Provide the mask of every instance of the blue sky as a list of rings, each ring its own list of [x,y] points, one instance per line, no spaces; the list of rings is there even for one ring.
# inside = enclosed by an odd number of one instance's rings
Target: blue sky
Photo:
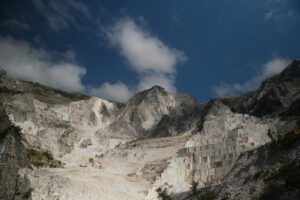
[[[38,82],[69,91],[77,91],[111,100],[124,102],[135,93],[155,85],[160,85],[170,91],[191,94],[201,103],[218,96],[240,94],[257,88],[262,80],[279,72],[293,59],[300,56],[300,0],[254,0],[250,1],[242,0],[219,1],[215,0],[192,0],[188,1],[172,0],[132,0],[128,1],[120,0],[109,1],[91,0],[87,1],[73,0],[51,0],[47,1],[37,0],[20,1],[14,0],[1,0],[0,5],[0,68],[5,69],[9,75],[20,79]]]

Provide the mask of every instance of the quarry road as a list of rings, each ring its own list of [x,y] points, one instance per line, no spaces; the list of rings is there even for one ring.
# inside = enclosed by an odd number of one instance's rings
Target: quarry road
[[[108,173],[105,169],[100,169],[92,167],[78,167],[76,168],[52,169],[41,169],[33,171],[30,177],[31,183],[35,189],[32,193],[32,199],[42,199],[57,200],[55,199],[78,200],[116,200],[124,199],[133,200],[140,200],[144,198],[146,189],[149,185],[145,181],[132,178],[127,176]]]
[[[122,199],[135,200],[139,200],[143,199],[149,186],[149,182],[141,178],[128,177],[128,174],[134,172],[138,168],[142,168],[141,164],[125,162],[111,162],[107,161],[103,162],[99,162],[96,158],[102,152],[104,152],[118,144],[120,140],[114,139],[108,139],[103,142],[94,134],[101,126],[94,128],[94,129],[82,132],[82,139],[75,145],[71,153],[64,155],[60,160],[65,163],[65,168],[45,168],[32,171],[30,178],[31,184],[35,189],[32,193],[32,198],[37,200],[46,199],[54,200],[58,199],[69,200],[118,200]],[[81,144],[85,141],[88,141],[87,145],[83,148]]]
[[[145,177],[136,175],[143,170],[146,165],[152,162],[158,161],[175,156],[177,151],[184,146],[187,137],[172,137],[160,140],[156,139],[147,139],[130,142],[130,149],[124,142],[124,139],[120,144],[120,140],[110,138],[104,139],[99,138],[95,133],[101,126],[82,132],[81,140],[75,144],[73,151],[58,159],[65,163],[64,168],[44,168],[33,170],[28,177],[34,190],[32,193],[32,200],[39,200],[43,199],[56,200],[58,199],[63,200],[141,200],[145,198],[150,187],[151,189],[151,181]],[[86,145],[82,145],[83,141],[88,141]]]

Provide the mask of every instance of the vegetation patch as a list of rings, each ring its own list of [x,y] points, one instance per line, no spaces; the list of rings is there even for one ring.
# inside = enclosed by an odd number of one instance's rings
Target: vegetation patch
[[[93,158],[89,158],[88,162],[89,160],[89,163],[93,163],[92,164],[94,163],[94,159]]]
[[[192,187],[191,190],[192,188],[192,193],[195,194],[197,194],[198,190],[197,191],[198,183],[199,182],[193,181],[192,183]]]
[[[1,144],[9,133],[14,133],[14,136],[19,137],[22,135],[20,134],[21,132],[20,128],[12,125],[8,127],[1,127],[0,130],[0,144]],[[2,120],[1,118],[0,116],[0,120]]]
[[[38,168],[45,167],[53,167],[51,168],[61,167],[63,166],[61,162],[54,159],[52,154],[48,151],[45,151],[33,149],[27,149],[28,157],[32,165],[33,165]]]
[[[277,141],[273,141],[272,144],[272,149],[275,150],[288,150],[293,148],[296,143],[296,142],[300,141],[300,130],[298,129],[296,129],[288,133],[283,136],[279,137]]]
[[[7,134],[8,134],[8,129],[1,131],[0,134],[0,145],[4,139],[5,139]]]
[[[216,199],[217,195],[214,190],[213,190],[206,188],[208,189],[204,189],[200,190],[198,195],[197,196],[197,200],[212,200]]]
[[[33,189],[31,188],[30,188],[22,195],[23,199],[27,199],[31,197]]]
[[[162,188],[157,188],[156,191],[158,194],[159,199],[162,200],[172,200],[171,196],[169,195],[166,189],[167,188],[161,189]]]
[[[284,195],[291,193],[297,192],[297,189],[299,192],[300,178],[300,161],[298,160],[294,160],[292,161],[284,164],[279,168],[271,172],[263,172],[262,170],[257,172],[257,177],[264,177],[265,183],[266,181],[266,187],[265,185],[264,189],[258,198],[255,199],[260,200],[267,200],[271,199],[274,200],[278,199],[282,199]]]
[[[32,93],[36,99],[37,99],[48,104],[60,104],[69,103],[73,101],[83,100],[86,99],[90,98],[90,97],[83,95],[79,93],[73,93],[62,91],[62,90],[46,86],[43,85],[38,83],[34,83],[23,81],[23,82],[28,84],[27,88],[26,88],[28,92]]]
[[[195,196],[197,200],[212,200],[216,199],[217,195],[217,193],[213,190],[210,188],[204,188],[199,190],[197,189],[198,185],[198,182],[193,181],[191,191],[192,189],[193,196]],[[227,196],[224,196],[225,199],[227,199]]]

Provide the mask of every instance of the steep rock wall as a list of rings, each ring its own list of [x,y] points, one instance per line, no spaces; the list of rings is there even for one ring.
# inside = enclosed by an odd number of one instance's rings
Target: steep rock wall
[[[199,187],[205,187],[221,183],[224,179],[227,173],[231,170],[237,159],[242,153],[258,147],[272,141],[268,133],[275,128],[272,121],[264,121],[255,117],[245,114],[232,113],[229,107],[217,102],[211,108],[205,118],[202,131],[191,137],[186,143],[184,148],[178,151],[177,156],[171,160],[169,165],[155,183],[153,188],[149,190],[148,199],[157,199],[156,188],[166,188],[170,193],[174,194],[183,193],[189,190],[193,181],[199,183]]]

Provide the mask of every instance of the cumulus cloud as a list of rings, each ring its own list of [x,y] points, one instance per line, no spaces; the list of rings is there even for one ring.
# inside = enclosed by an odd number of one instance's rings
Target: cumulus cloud
[[[251,79],[243,83],[234,83],[236,84],[223,83],[216,87],[213,87],[213,90],[216,96],[223,96],[236,94],[251,91],[257,89],[261,83],[263,81],[267,78],[268,78],[279,73],[289,64],[290,60],[286,58],[278,57],[273,57],[273,58],[269,60],[269,61],[262,65],[261,70],[259,74]]]
[[[43,49],[37,49],[31,46],[28,42],[24,41],[18,41],[11,37],[0,37],[0,68],[6,70],[9,75],[24,80],[38,82],[51,86],[63,89],[69,91],[78,91],[82,92],[85,88],[81,81],[81,78],[86,72],[85,68],[79,66],[71,62],[64,60],[57,62],[53,62],[52,54]]]
[[[176,80],[176,68],[178,64],[185,62],[186,58],[184,52],[178,50],[167,46],[161,40],[154,36],[144,27],[137,24],[130,18],[126,18],[118,21],[111,26],[106,28],[104,32],[110,44],[119,51],[120,54],[135,73],[138,81],[136,85],[130,88],[120,81],[116,83],[104,83],[98,87],[85,87],[82,83],[81,78],[85,75],[86,69],[75,64],[76,56],[75,52],[71,50],[59,55],[55,52],[50,52],[44,49],[39,49],[32,46],[27,41],[18,41],[11,37],[0,37],[0,67],[8,72],[11,76],[25,80],[38,82],[69,91],[77,91],[84,92],[107,99],[114,101],[123,102],[127,101],[134,93],[147,89],[155,85],[159,85],[172,93],[177,91],[174,85]],[[88,8],[74,0],[67,0],[66,6],[57,0],[46,2],[39,0],[32,0],[36,7],[46,19],[51,29],[57,31],[68,28],[71,23],[76,23],[74,18],[70,13],[70,6],[77,10],[87,17],[90,16]],[[73,2],[72,6],[68,4]]]
[[[111,44],[119,48],[121,54],[129,63],[132,68],[139,73],[141,72],[150,71],[165,73],[176,73],[176,64],[185,60],[186,58],[183,52],[168,47],[161,41],[157,38],[153,36],[146,30],[136,24],[133,20],[127,18],[119,21],[106,32]]]
[[[154,85],[158,85],[171,92],[176,92],[175,84],[176,76],[176,68],[179,63],[185,62],[187,58],[183,52],[169,47],[156,37],[152,35],[148,30],[141,26],[136,24],[131,18],[124,18],[115,23],[114,25],[104,30],[105,33],[110,43],[114,48],[118,49],[121,56],[125,58],[126,61],[132,70],[137,73],[138,83],[134,88],[130,90],[121,82],[116,85],[113,85],[106,83],[99,88],[108,88],[114,86],[118,86],[118,90],[122,88],[125,92],[120,92],[118,97],[114,96],[114,98],[126,100],[134,93],[143,90],[148,89]]]
[[[124,84],[120,82],[114,83],[116,84],[111,84],[107,82],[106,82],[103,84],[98,88],[91,88],[90,90],[90,94],[94,96],[97,96],[105,99],[114,101],[119,102],[126,102],[133,94],[133,92]]]

